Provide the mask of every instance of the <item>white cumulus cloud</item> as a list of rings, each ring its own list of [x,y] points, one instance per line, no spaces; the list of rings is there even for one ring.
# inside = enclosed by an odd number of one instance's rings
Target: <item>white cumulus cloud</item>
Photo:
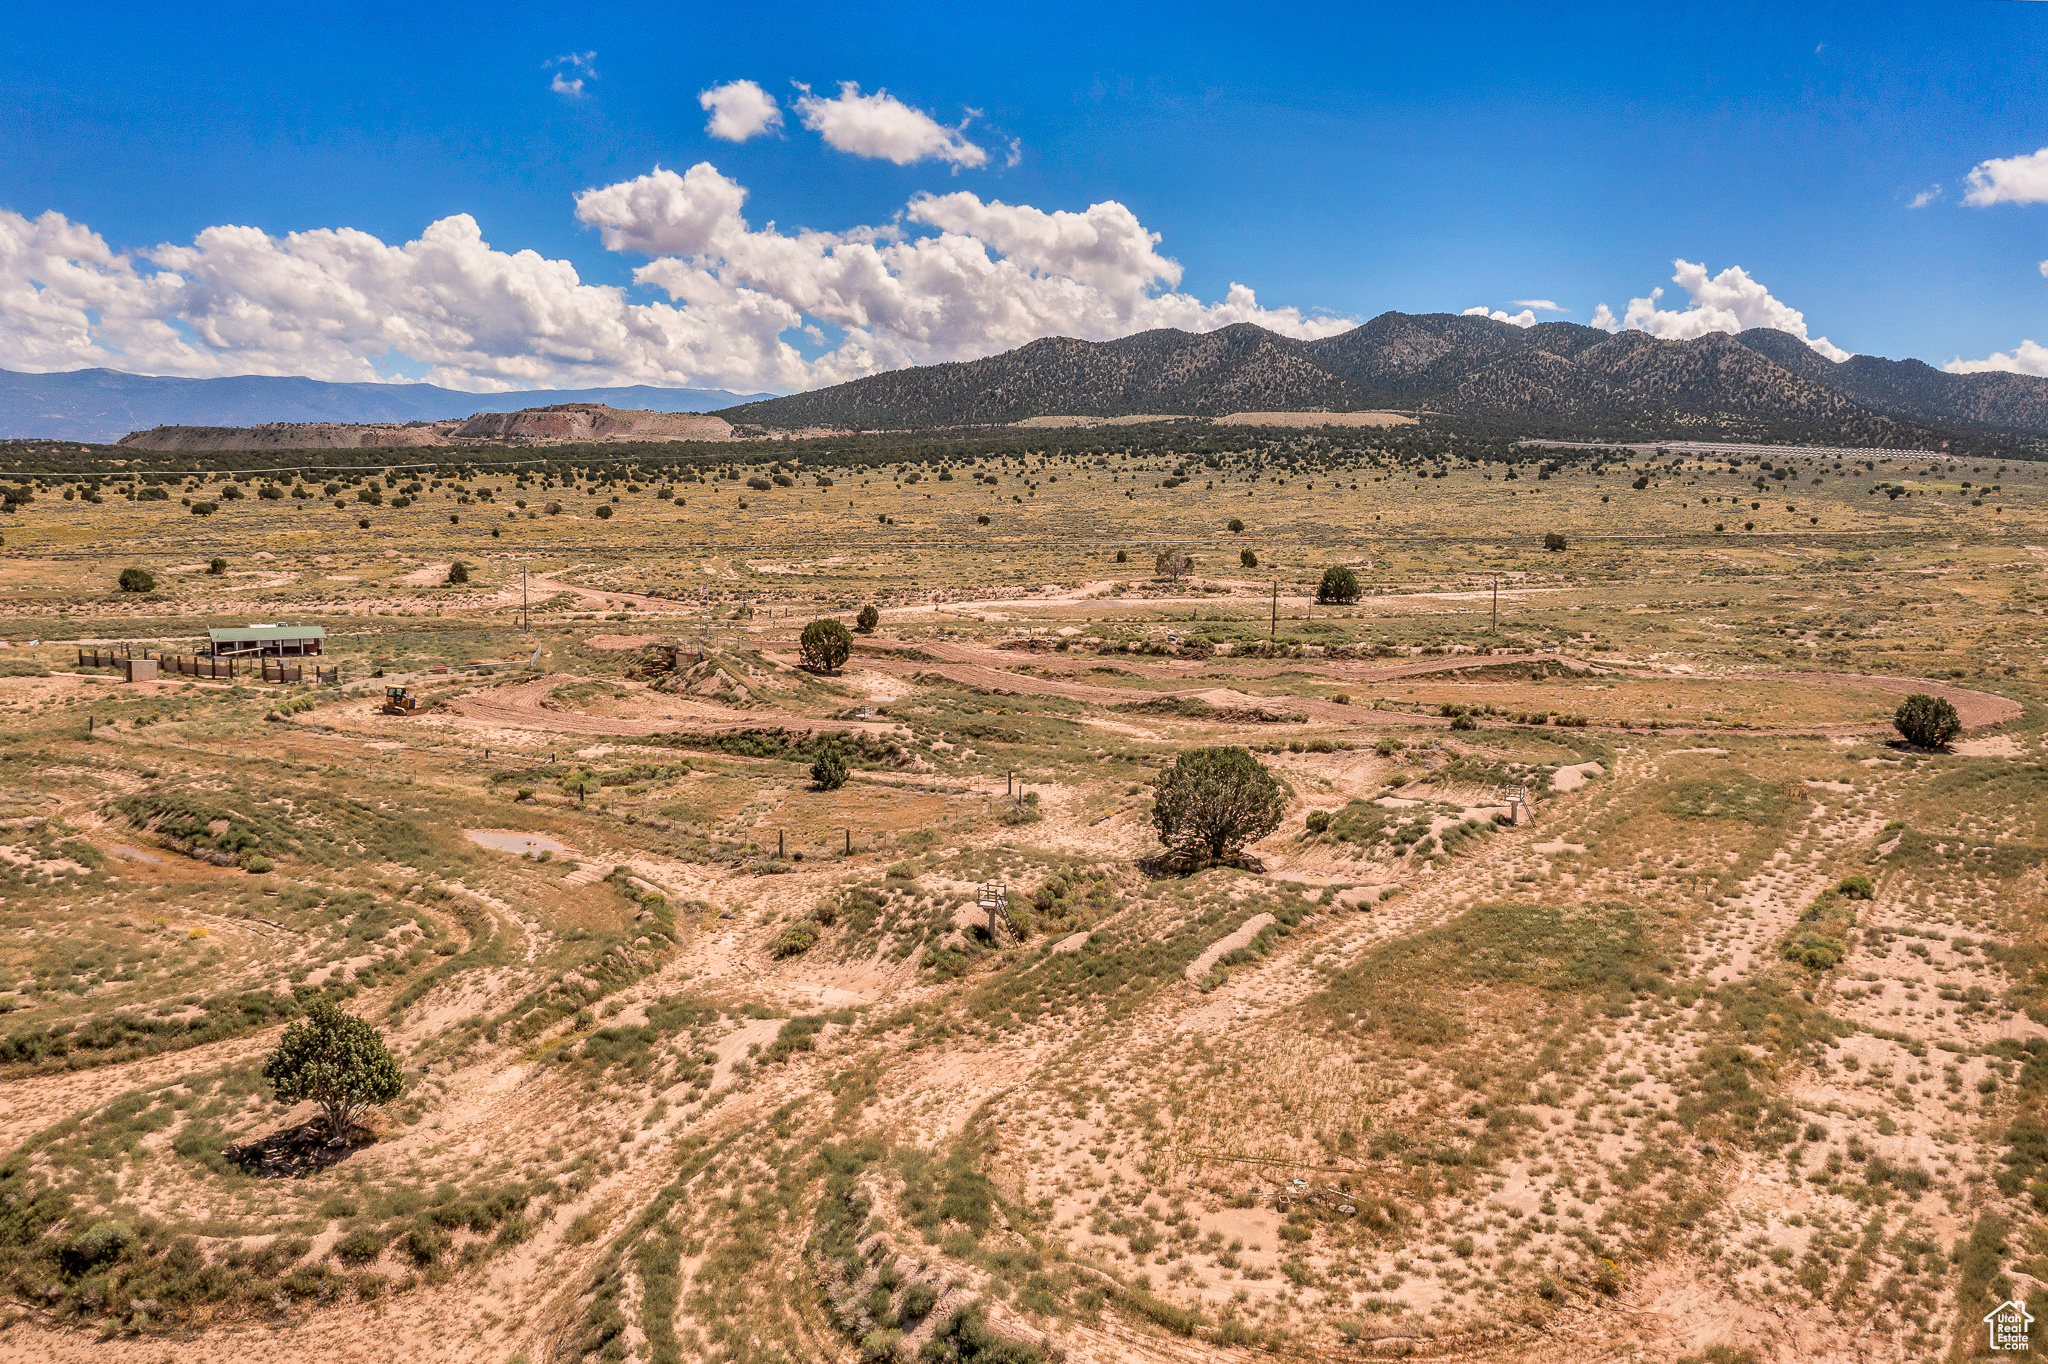
[[[1617,321],[1607,303],[1598,305],[1591,324],[1609,331],[1639,329],[1661,339],[1695,339],[1716,332],[1732,334],[1755,327],[1772,328],[1796,336],[1822,355],[1838,362],[1854,354],[1831,343],[1827,338],[1810,336],[1803,313],[1773,297],[1765,287],[1739,267],[1729,267],[1710,277],[1706,266],[1677,259],[1673,279],[1691,298],[1684,309],[1664,309],[1656,306],[1664,291],[1656,287],[1648,297],[1632,298],[1622,318]]]
[[[400,245],[348,227],[272,235],[251,226],[210,226],[188,243],[118,251],[87,227],[52,211],[33,219],[0,208],[0,368],[42,372],[101,365],[130,372],[200,377],[257,372],[365,382],[395,355],[426,366],[429,381],[473,391],[624,384],[797,389],[909,364],[975,358],[1054,334],[1100,340],[1165,326],[1200,331],[1248,321],[1300,339],[1336,334],[1353,321],[1265,306],[1241,283],[1213,303],[1179,291],[1182,269],[1127,207],[1112,201],[1052,212],[963,193],[916,196],[891,222],[832,231],[755,229],[744,216],[746,189],[705,162],[680,173],[665,168],[578,195],[574,211],[608,249],[644,256],[631,289],[585,283],[570,262],[492,247],[470,215],[445,217]]]
[[[1967,205],[1981,207],[2002,203],[2029,203],[2048,202],[2048,148],[2043,148],[2028,155],[1987,159],[1969,171],[1963,202]]]
[[[1915,195],[1910,201],[1908,207],[1912,209],[1919,209],[1941,198],[1944,188],[1939,184],[1935,184]]]
[[[1944,366],[1946,372],[1960,374],[2002,372],[2048,377],[2048,348],[2029,339],[2022,341],[2013,353],[1995,352],[1987,358],[1978,360],[1953,359]],[[2048,265],[2044,265],[2044,273],[2048,273]]]
[[[1514,301],[1514,306],[1521,308],[1529,308],[1541,312],[1563,312],[1567,310],[1552,300],[1542,299],[1523,299]]]
[[[782,115],[776,100],[753,80],[737,80],[702,91],[699,96],[700,107],[712,114],[706,125],[706,134],[737,144],[782,125]]]
[[[842,82],[838,97],[823,98],[806,91],[795,103],[805,127],[820,134],[830,146],[853,155],[907,165],[926,160],[946,161],[956,169],[981,167],[988,161],[988,151],[964,137],[965,120],[957,127],[945,126],[928,114],[899,101],[884,89],[864,96],[856,82]]]
[[[1533,327],[1536,323],[1535,313],[1526,307],[1521,313],[1511,315],[1503,311],[1487,309],[1484,305],[1466,308],[1461,315],[1489,317],[1493,320],[1524,328]]]

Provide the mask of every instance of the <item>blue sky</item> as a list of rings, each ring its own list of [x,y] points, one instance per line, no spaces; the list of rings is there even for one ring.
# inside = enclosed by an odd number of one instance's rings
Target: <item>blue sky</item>
[[[1978,2],[1937,6],[1580,6],[1558,16],[1533,7],[1036,6],[1028,10],[497,6],[209,7],[196,16],[17,7],[0,69],[0,207],[34,226],[0,238],[0,367],[61,370],[92,362],[156,372],[405,373],[484,387],[597,380],[797,387],[874,367],[986,351],[1050,329],[1100,334],[1184,316],[1203,326],[1266,313],[1218,310],[1241,284],[1280,328],[1311,335],[1325,319],[1483,307],[1583,322],[1664,288],[1642,326],[1688,335],[1675,259],[1746,273],[1723,290],[1745,320],[1788,307],[1837,347],[1945,364],[2048,340],[2048,195],[2023,159],[2048,145],[2048,4]],[[933,259],[882,256],[865,269],[899,274],[880,296],[846,299],[848,264],[773,262],[801,228],[848,235],[891,226],[910,240],[962,232],[998,257],[1010,234],[1088,229],[1099,253],[1153,232],[1177,279],[1147,260],[1079,302],[1025,281],[949,282]],[[982,165],[893,161],[832,145],[797,102],[846,99],[841,82],[888,95],[986,155]],[[744,214],[746,237],[651,232],[622,201],[578,215],[577,194],[710,163],[721,180],[642,186]],[[500,302],[455,299],[465,274],[519,271],[498,261],[526,251],[573,266],[576,284],[622,288],[614,317],[591,290],[536,311],[500,306],[525,287],[508,275],[475,284]],[[469,215],[493,255],[463,244],[399,279],[359,240],[292,245],[285,235],[349,228],[396,249],[453,215]],[[700,92],[738,80],[756,81],[783,121],[739,143],[709,136]],[[1972,167],[2007,160],[2013,187],[1982,207],[1963,203]],[[226,225],[262,234],[168,259],[148,254]],[[668,256],[700,268],[683,292],[647,280],[649,261]],[[1054,251],[1019,267],[1028,276],[1087,274]],[[904,212],[917,195],[974,196],[919,218]],[[1134,304],[1132,289],[1187,298],[1179,312]],[[1115,223],[1064,218],[1108,201],[1128,212]],[[78,234],[95,234],[105,257],[79,260]],[[1041,216],[989,221],[992,202]],[[812,306],[825,273],[838,304]],[[607,249],[604,226],[642,248]]]

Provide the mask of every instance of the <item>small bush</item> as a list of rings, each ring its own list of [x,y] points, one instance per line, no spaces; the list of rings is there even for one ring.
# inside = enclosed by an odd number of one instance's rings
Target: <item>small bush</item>
[[[1232,518],[1228,523],[1227,529],[1232,533],[1242,533],[1244,529],[1244,524],[1241,519]]]
[[[938,1294],[930,1285],[921,1282],[911,1284],[903,1295],[902,1316],[907,1320],[918,1319],[927,1315],[936,1303]]]
[[[1562,534],[1552,531],[1545,534],[1543,542],[1546,551],[1563,551],[1567,549],[1567,543],[1565,538]]]
[[[609,504],[600,504],[595,510],[594,515],[601,520],[608,520],[614,515],[614,508]]]
[[[228,565],[224,558],[216,557],[209,561],[207,572],[209,576],[220,576],[225,575]]]
[[[880,617],[878,609],[871,603],[862,607],[856,618],[856,626],[862,633],[871,633],[878,627]]]
[[[1305,822],[1305,826],[1309,834],[1321,834],[1329,828],[1331,817],[1329,811],[1319,810],[1308,811]]]
[[[349,1232],[337,1241],[333,1248],[334,1255],[345,1264],[358,1266],[374,1262],[382,1255],[385,1239],[372,1230],[366,1228]]]
[[[248,857],[244,863],[245,870],[251,874],[262,874],[270,871],[274,868],[271,859],[260,854],[255,854]]]
[[[1246,548],[1240,552],[1240,562],[1242,567],[1249,569],[1256,569],[1259,565],[1258,557],[1253,550]]]
[[[1350,568],[1339,565],[1326,569],[1318,586],[1317,601],[1321,604],[1353,604],[1360,598],[1360,586],[1356,575]]]
[[[1480,728],[1477,718],[1468,713],[1462,713],[1453,717],[1449,726],[1452,730],[1461,731],[1472,731]]]
[[[138,566],[132,566],[122,570],[118,580],[119,590],[128,593],[146,593],[156,590],[156,580],[150,572]]]
[[[1961,731],[1960,719],[1953,705],[1946,700],[1923,693],[1916,693],[1906,698],[1895,713],[1894,726],[1905,740],[1915,746],[1927,748],[1945,748]]]
[[[1868,877],[1861,875],[1852,875],[1843,879],[1838,886],[1840,893],[1847,898],[1859,900],[1871,900],[1874,896],[1874,885]]]
[[[835,750],[828,749],[821,752],[812,765],[811,776],[818,789],[822,791],[838,790],[845,785],[849,777],[849,768],[843,756]]]
[[[814,946],[819,936],[817,925],[807,921],[801,921],[788,926],[773,946],[773,954],[778,958],[785,958],[801,954]]]
[[[1809,933],[1800,935],[1787,945],[1783,953],[1784,959],[1817,971],[1829,970],[1838,965],[1846,954],[1846,948],[1842,940]]]
[[[466,584],[469,580],[469,571],[466,564],[461,561],[455,561],[449,567],[446,578],[447,584]]]
[[[1120,549],[1115,556],[1115,562],[1119,564],[1124,564],[1128,563],[1128,552]]]

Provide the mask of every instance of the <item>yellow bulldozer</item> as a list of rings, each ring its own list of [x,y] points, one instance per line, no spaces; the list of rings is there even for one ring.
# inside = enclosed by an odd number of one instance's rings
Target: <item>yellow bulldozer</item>
[[[386,686],[385,691],[385,700],[381,709],[384,714],[403,716],[410,716],[416,712],[418,701],[402,686]]]

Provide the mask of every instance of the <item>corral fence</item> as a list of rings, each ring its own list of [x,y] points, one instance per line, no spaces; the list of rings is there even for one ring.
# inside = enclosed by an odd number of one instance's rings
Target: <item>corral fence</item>
[[[241,677],[273,683],[298,683],[310,681],[318,684],[339,685],[340,666],[308,665],[271,658],[238,661],[188,654],[171,654],[123,645],[106,647],[77,647],[78,667],[118,667],[125,661],[138,658],[157,661],[160,674],[230,680]]]

